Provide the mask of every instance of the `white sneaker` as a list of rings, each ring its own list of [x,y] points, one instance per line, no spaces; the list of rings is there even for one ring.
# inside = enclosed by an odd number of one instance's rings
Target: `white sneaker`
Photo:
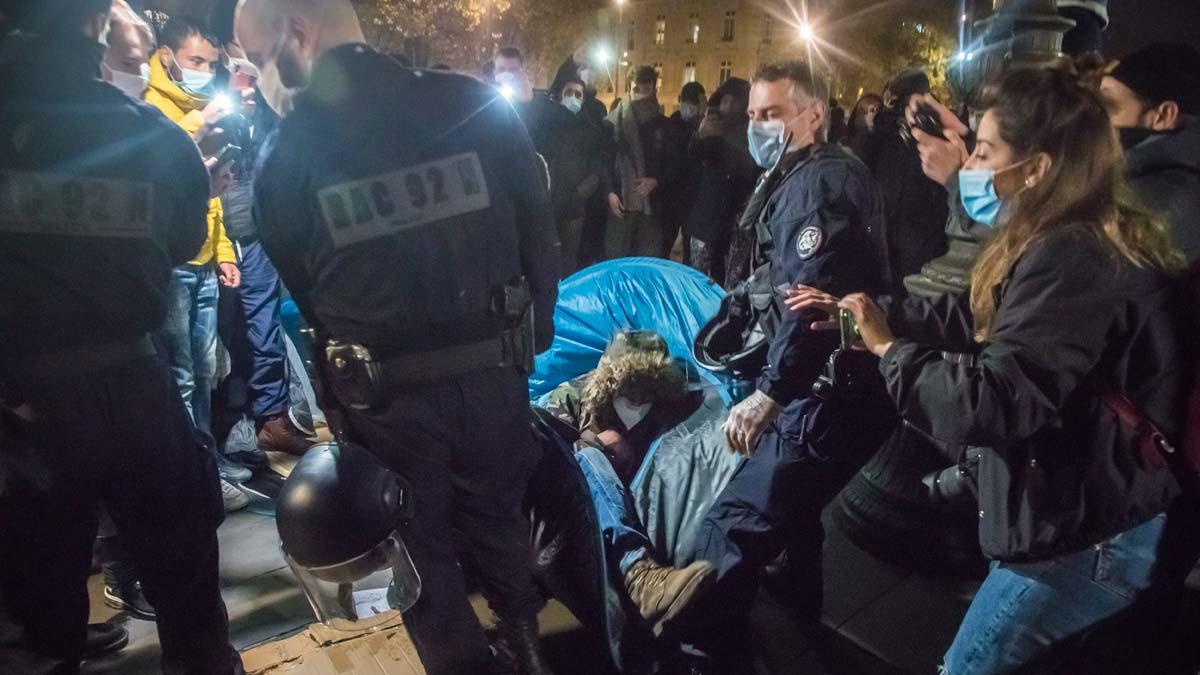
[[[221,478],[221,490],[225,513],[234,512],[246,507],[250,502],[250,498],[235,485]]]

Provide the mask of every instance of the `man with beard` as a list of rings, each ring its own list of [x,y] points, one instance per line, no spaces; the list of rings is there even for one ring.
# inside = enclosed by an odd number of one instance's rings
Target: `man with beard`
[[[1145,204],[1168,214],[1173,242],[1192,263],[1200,256],[1200,121],[1200,52],[1195,47],[1182,44],[1154,44],[1127,55],[1101,82],[1101,93],[1113,124],[1117,127],[1126,155],[1132,185]]]

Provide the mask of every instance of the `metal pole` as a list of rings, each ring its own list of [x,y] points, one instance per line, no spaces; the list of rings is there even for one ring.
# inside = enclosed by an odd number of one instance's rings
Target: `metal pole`
[[[618,11],[619,15],[617,36],[618,42],[615,52],[616,62],[616,86],[615,97],[622,98],[621,81],[621,73],[623,66],[623,55],[625,51],[623,16],[623,0],[618,0]]]

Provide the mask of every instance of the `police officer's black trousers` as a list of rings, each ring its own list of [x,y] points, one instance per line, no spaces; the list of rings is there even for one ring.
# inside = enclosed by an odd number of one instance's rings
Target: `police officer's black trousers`
[[[526,487],[542,451],[532,435],[526,378],[513,368],[485,370],[431,384],[401,388],[380,411],[352,415],[353,428],[375,455],[412,484],[416,497],[414,518],[402,534],[422,582],[421,598],[404,617],[426,670],[432,675],[490,672],[491,656],[486,638],[468,602],[463,574],[456,557],[454,532],[464,535],[467,549],[483,576],[483,593],[502,621],[534,620],[542,602],[530,574],[529,520],[520,511]]]
[[[97,503],[103,501],[120,531],[129,555],[139,572],[146,597],[156,609],[163,671],[169,675],[225,675],[242,672],[240,659],[229,643],[226,611],[219,590],[216,529],[223,517],[216,467],[211,455],[197,445],[189,418],[167,366],[151,356],[91,374],[49,384],[24,383],[34,422],[16,425],[9,416],[0,443],[0,673],[77,673],[88,615],[87,579],[96,528]]]
[[[712,562],[718,571],[718,582],[711,597],[715,627],[745,620],[765,569],[782,560],[769,577],[771,594],[786,604],[800,623],[814,625],[819,621],[822,595],[822,545],[825,538],[820,513],[873,454],[895,426],[894,416],[887,413],[890,402],[884,394],[872,403],[878,410],[820,422],[826,429],[813,430],[814,401],[793,402],[760,439],[752,455],[742,463],[701,522],[695,558]]]

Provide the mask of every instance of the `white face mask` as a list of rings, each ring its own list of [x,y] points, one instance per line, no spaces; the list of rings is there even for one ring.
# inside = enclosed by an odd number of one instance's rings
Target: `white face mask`
[[[615,412],[627,431],[631,430],[648,416],[652,405],[651,403],[636,405],[624,397],[618,396],[613,401]]]
[[[576,114],[580,112],[582,105],[582,99],[571,96],[565,96],[561,102],[564,107],[571,112]]]
[[[274,60],[270,61],[262,68],[260,77],[257,84],[265,102],[279,117],[285,117],[292,111],[292,101],[296,90],[285,87],[282,83]]]
[[[148,85],[150,73],[150,68],[148,64],[141,64],[140,73],[136,75],[120,71],[108,71],[110,83],[119,89],[128,96],[136,100],[140,100]]]

